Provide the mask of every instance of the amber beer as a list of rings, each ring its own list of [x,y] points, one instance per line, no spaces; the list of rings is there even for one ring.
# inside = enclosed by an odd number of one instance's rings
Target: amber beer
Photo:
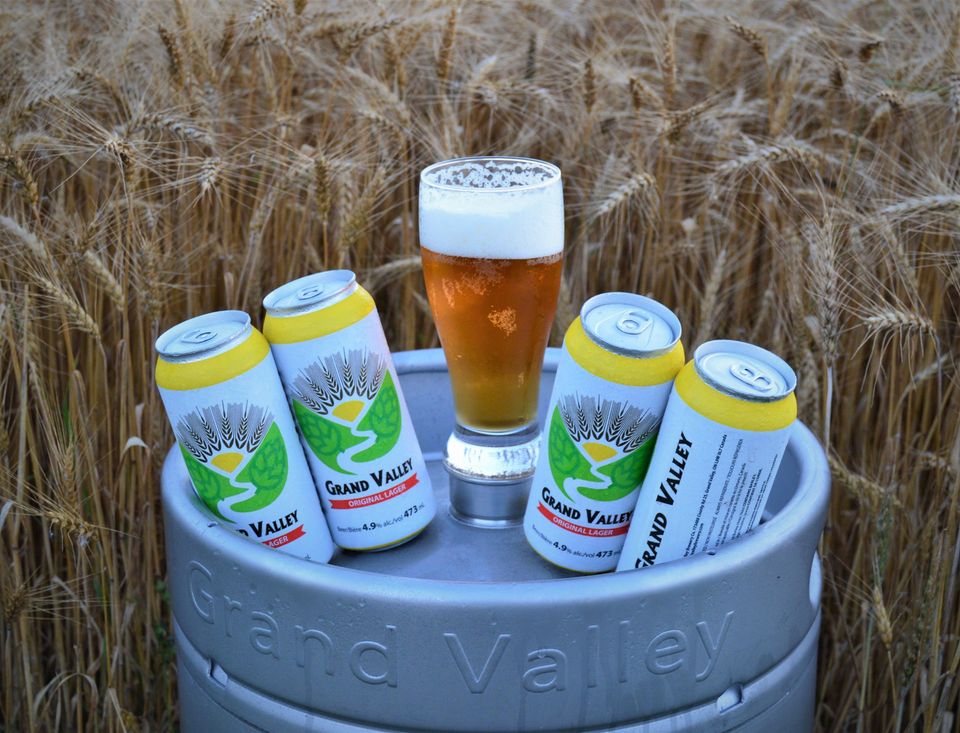
[[[421,177],[420,206],[421,255],[428,297],[451,374],[458,424],[483,433],[505,433],[524,428],[535,421],[541,363],[556,307],[562,268],[563,234],[562,192],[559,169],[541,161],[511,158],[475,158],[441,162],[425,169]]]
[[[564,234],[561,172],[555,165],[531,159],[486,157],[445,161],[429,166],[421,173],[419,196],[420,243],[426,289],[449,370],[457,421],[444,449],[444,466],[449,476],[450,513],[459,520],[480,527],[507,526],[520,523],[539,451],[540,436],[536,408],[544,349],[553,320],[560,283]]]
[[[443,254],[422,246],[421,253],[428,296],[445,351],[455,393],[456,412],[459,423],[481,432],[508,432],[530,424],[536,413],[541,362],[556,308],[562,265],[562,251],[548,256],[521,259],[469,257]]]

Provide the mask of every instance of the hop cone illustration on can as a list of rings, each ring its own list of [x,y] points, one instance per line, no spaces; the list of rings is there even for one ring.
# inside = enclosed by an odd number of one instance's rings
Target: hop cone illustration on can
[[[391,450],[399,438],[402,422],[397,391],[383,358],[377,353],[352,350],[334,354],[313,362],[294,379],[292,388],[294,413],[310,449],[324,465],[343,474],[355,475],[352,464],[363,464],[380,458]]]
[[[649,411],[620,401],[573,394],[562,397],[554,409],[549,432],[548,449],[551,472],[558,487],[567,498],[575,500],[566,487],[573,485],[579,495],[598,501],[613,501],[622,498],[634,490],[652,451],[652,443],[648,440],[658,427],[659,416]]]
[[[278,497],[285,485],[288,469],[286,447],[272,414],[264,408],[249,404],[221,404],[197,409],[179,419],[175,428],[187,469],[202,500],[217,517],[232,523],[221,511],[221,503],[233,499],[226,506],[234,512],[248,513],[266,507]]]

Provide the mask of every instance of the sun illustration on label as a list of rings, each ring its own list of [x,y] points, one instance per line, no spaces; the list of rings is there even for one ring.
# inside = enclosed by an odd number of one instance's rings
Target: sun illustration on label
[[[589,499],[601,501],[615,501],[631,493],[637,486],[648,465],[655,441],[650,439],[659,426],[659,418],[648,411],[616,401],[575,394],[561,396],[550,419],[548,442],[548,460],[554,480],[567,499],[576,501],[571,495],[574,491]]]
[[[315,456],[328,467],[340,473],[353,475],[362,469],[361,465],[382,457],[396,445],[401,431],[401,413],[398,393],[385,358],[378,353],[361,350],[344,351],[319,359],[300,371],[293,381],[291,393],[294,414],[304,437]]]
[[[246,403],[221,403],[195,410],[178,420],[175,430],[187,469],[199,496],[218,518],[233,522],[222,514],[222,509],[243,513],[256,511],[270,505],[281,493],[287,479],[288,463],[285,443],[272,414],[264,408]]]

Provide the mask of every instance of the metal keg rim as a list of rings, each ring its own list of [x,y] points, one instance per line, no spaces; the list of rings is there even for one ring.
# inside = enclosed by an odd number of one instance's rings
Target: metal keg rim
[[[418,597],[420,603],[441,604],[462,603],[466,600],[494,603],[506,608],[527,606],[531,592],[546,602],[569,603],[572,598],[602,596],[609,599],[637,598],[647,592],[661,593],[672,587],[708,581],[723,567],[755,564],[762,561],[770,542],[779,544],[795,542],[815,524],[821,530],[829,496],[829,474],[823,450],[809,429],[798,421],[792,427],[788,449],[806,456],[799,464],[799,489],[775,516],[752,531],[710,553],[706,553],[642,570],[566,578],[513,581],[455,581],[403,576],[403,593]],[[281,573],[291,578],[300,578],[313,589],[326,584],[335,593],[353,592],[366,596],[379,587],[385,592],[396,593],[400,577],[340,566],[314,564],[255,544],[211,520],[190,486],[179,454],[173,445],[165,460],[162,481],[165,509],[188,531],[211,536],[208,541],[230,553],[236,552],[246,557],[248,565],[255,566],[265,573]],[[440,348],[419,351],[394,353],[394,362],[399,374],[444,371],[443,353]],[[561,350],[552,348],[547,350],[544,371],[555,371]],[[166,493],[182,491],[190,501],[167,501]]]

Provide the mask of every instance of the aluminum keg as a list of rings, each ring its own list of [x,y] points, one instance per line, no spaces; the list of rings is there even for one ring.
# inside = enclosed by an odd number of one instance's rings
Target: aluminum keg
[[[618,731],[812,731],[822,585],[816,549],[827,511],[829,475],[823,450],[806,427],[796,424],[761,526],[713,552],[638,571],[576,578],[538,558],[526,545],[521,528],[483,529],[458,523],[449,513],[442,448],[453,422],[453,405],[441,350],[396,353],[395,362],[438,497],[438,516],[417,541],[382,554],[338,553],[328,565],[312,564],[253,544],[209,519],[192,489],[179,453],[168,454],[162,476],[169,582],[177,647],[181,729],[187,733],[263,731]],[[545,410],[559,354],[550,348],[545,361],[540,405]]]

